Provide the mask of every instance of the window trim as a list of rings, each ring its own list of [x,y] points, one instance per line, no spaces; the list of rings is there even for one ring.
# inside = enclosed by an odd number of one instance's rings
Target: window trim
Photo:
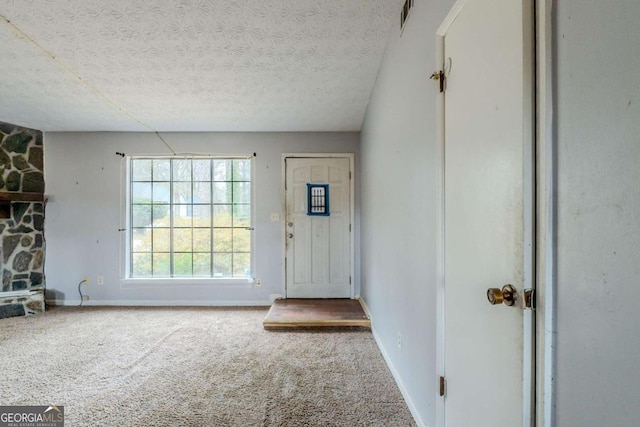
[[[159,287],[165,288],[176,287],[218,285],[225,286],[230,285],[235,288],[254,287],[256,274],[255,270],[256,262],[255,239],[255,215],[256,211],[255,204],[256,197],[255,182],[255,162],[252,155],[246,154],[225,154],[207,155],[199,154],[153,155],[137,154],[124,157],[123,182],[121,186],[123,205],[120,210],[121,222],[124,226],[119,229],[121,240],[121,276],[120,280],[122,288]],[[252,231],[250,235],[250,261],[251,277],[235,277],[231,276],[219,277],[200,277],[196,276],[168,277],[131,277],[131,249],[132,217],[131,212],[132,202],[131,197],[132,161],[137,159],[162,159],[177,160],[184,159],[237,160],[242,159],[250,161],[251,178],[249,227]]]

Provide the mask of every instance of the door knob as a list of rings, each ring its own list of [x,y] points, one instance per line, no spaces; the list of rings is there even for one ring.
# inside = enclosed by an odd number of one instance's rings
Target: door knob
[[[289,221],[291,222],[288,222],[288,226],[291,227],[293,227],[293,222]]]
[[[293,238],[293,234],[291,233],[289,233],[288,236],[288,238]]]
[[[508,284],[504,285],[502,289],[496,288],[489,288],[487,291],[487,298],[490,304],[497,305],[503,303],[508,306],[513,306],[517,299],[517,291],[512,285]]]

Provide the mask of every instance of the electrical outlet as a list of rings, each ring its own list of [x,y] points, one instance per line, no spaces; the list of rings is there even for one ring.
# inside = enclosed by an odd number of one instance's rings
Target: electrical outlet
[[[89,278],[86,276],[84,276],[83,279],[83,285],[89,285],[90,283]]]
[[[255,286],[260,287],[261,285],[261,279],[259,278],[255,278],[254,282]]]
[[[279,222],[280,220],[280,213],[271,213],[271,222]]]
[[[397,347],[400,351],[402,348],[402,338],[401,333],[399,330],[397,333]]]
[[[97,285],[104,285],[104,276],[97,276]]]
[[[90,299],[89,295],[83,295],[82,298],[83,301],[89,301]]]

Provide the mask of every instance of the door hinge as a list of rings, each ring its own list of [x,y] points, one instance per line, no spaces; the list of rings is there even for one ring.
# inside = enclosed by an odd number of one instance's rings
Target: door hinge
[[[349,279],[349,284],[352,284],[352,276],[350,276]]]
[[[349,224],[349,232],[353,231],[352,230],[352,226],[353,225]]]
[[[439,89],[440,93],[444,92],[445,90],[445,84],[446,78],[443,71],[441,69],[440,71],[436,71],[431,74],[430,79],[434,80],[439,81]]]
[[[440,376],[439,379],[439,394],[442,398],[443,397],[446,395],[446,381],[444,376]]]
[[[535,310],[535,289],[524,289],[524,303],[525,309]]]
[[[351,181],[352,177],[352,173],[350,170],[349,174],[349,178]]]

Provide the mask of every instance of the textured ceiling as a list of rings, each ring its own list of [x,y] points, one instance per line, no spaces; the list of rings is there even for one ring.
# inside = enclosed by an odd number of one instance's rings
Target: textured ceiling
[[[402,0],[8,0],[1,0],[0,8],[0,120],[47,131],[115,130],[148,131],[339,131],[360,129],[391,26],[398,23]]]

